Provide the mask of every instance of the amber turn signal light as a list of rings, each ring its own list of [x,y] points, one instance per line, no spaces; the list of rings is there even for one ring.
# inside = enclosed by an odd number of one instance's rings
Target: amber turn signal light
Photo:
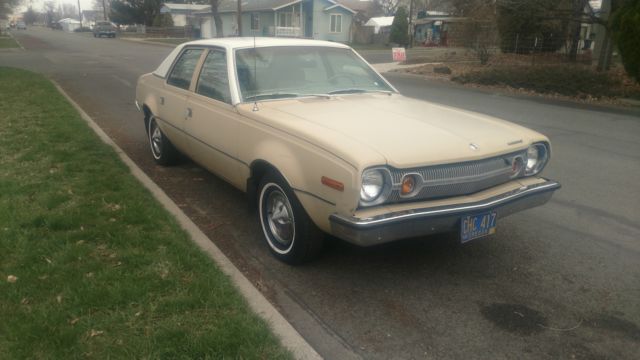
[[[402,181],[401,192],[402,195],[406,195],[410,194],[414,191],[416,184],[416,180],[414,176],[410,175],[404,177]]]
[[[333,179],[323,176],[322,175],[321,182],[322,184],[332,188],[339,191],[344,191],[344,187],[343,183]]]

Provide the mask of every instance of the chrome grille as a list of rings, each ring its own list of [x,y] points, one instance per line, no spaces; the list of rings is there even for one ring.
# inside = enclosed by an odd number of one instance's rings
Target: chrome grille
[[[521,175],[521,172],[513,175],[512,164],[515,158],[519,157],[526,163],[526,151],[516,152],[491,158],[468,162],[440,165],[409,169],[390,169],[393,185],[391,193],[387,199],[387,203],[433,199],[471,194],[509,181]],[[402,178],[408,174],[414,174],[420,176],[422,181],[420,190],[414,195],[409,197],[403,197],[400,193]]]

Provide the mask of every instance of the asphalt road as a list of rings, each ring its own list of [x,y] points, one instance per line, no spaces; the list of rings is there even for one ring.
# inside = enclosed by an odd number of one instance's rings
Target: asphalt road
[[[640,350],[640,118],[633,115],[503,96],[396,75],[388,78],[406,95],[498,116],[532,128],[550,136],[553,146],[553,158],[544,175],[564,184],[548,205],[499,220],[497,235],[461,246],[454,236],[432,236],[364,250],[333,240],[321,259],[304,267],[290,267],[277,262],[269,254],[253,214],[248,211],[244,195],[190,162],[174,168],[155,167],[148,150],[140,115],[133,105],[136,77],[155,68],[170,49],[166,47],[136,44],[116,39],[101,39],[35,28],[15,34],[27,51],[0,52],[0,64],[40,71],[57,81],[99,124],[143,170],[147,172],[256,285],[324,357],[335,359],[359,357],[376,359],[405,358],[489,359],[518,358],[636,359]]]

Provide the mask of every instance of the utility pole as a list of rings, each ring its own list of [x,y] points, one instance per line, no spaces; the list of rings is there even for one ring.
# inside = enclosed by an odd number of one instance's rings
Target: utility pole
[[[237,0],[237,20],[238,32],[238,36],[242,36],[242,14],[241,1],[243,0]]]
[[[103,20],[108,20],[107,16],[107,12],[105,0],[102,0],[103,10]]]
[[[409,15],[409,43],[408,47],[411,48],[413,47],[413,38],[414,34],[413,25],[413,14],[414,0],[410,0]]]
[[[83,25],[82,24],[82,13],[80,4],[80,0],[78,0],[78,9],[79,15],[80,27],[81,29]]]

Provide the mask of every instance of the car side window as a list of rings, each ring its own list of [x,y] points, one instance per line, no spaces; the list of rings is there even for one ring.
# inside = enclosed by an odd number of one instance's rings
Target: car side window
[[[179,87],[188,90],[190,86],[192,77],[194,70],[203,51],[203,49],[187,49],[182,54],[174,66],[168,78],[167,83],[171,85]]]
[[[210,50],[204,62],[198,81],[196,91],[197,93],[223,102],[230,103],[231,101],[228,78],[228,71],[225,51],[219,50]]]

